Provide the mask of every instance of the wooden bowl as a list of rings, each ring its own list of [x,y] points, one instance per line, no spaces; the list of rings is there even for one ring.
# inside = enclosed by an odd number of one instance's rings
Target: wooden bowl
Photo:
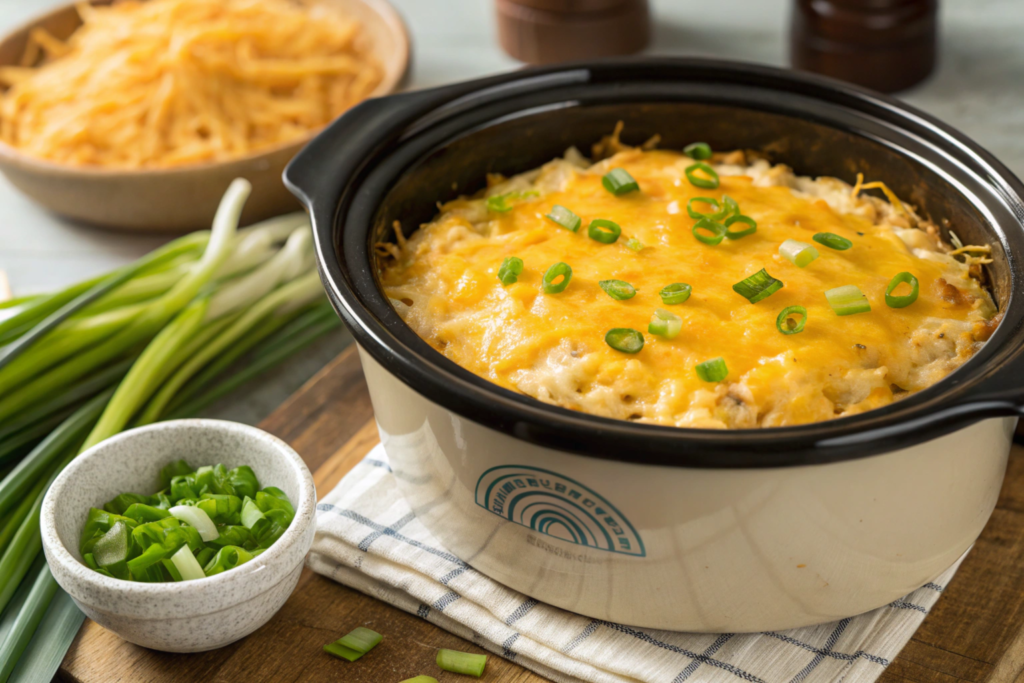
[[[127,231],[182,232],[208,228],[222,195],[233,178],[246,177],[254,186],[241,220],[245,224],[301,208],[280,179],[287,162],[319,131],[313,131],[301,138],[234,159],[163,169],[124,170],[65,165],[35,158],[0,142],[0,170],[14,186],[44,207],[64,216],[98,226]],[[379,96],[394,91],[405,78],[409,62],[410,43],[403,21],[387,0],[326,0],[343,12],[363,23],[385,75],[371,96]],[[39,25],[60,39],[65,39],[81,24],[73,3],[34,20],[0,40],[0,65],[16,65],[24,50],[30,30]]]

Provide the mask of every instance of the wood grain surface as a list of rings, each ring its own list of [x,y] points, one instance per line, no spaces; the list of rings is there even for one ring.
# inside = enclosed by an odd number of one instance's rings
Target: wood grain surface
[[[433,661],[438,646],[482,653],[479,648],[425,621],[305,570],[294,594],[271,622],[239,643],[212,652],[189,655],[160,653],[131,645],[87,620],[63,663],[57,678],[77,683],[267,682],[394,683],[425,673],[444,683],[470,679],[438,671]],[[1015,446],[997,509],[980,539],[918,632],[880,678],[886,683],[998,682],[1024,680],[1024,449]],[[354,347],[350,347],[260,425],[289,442],[304,458],[314,473],[318,491],[325,495],[378,441],[367,391]],[[382,644],[355,665],[325,655],[320,648],[360,624],[385,634]],[[546,680],[500,658],[491,655],[483,681],[495,683],[537,683]]]

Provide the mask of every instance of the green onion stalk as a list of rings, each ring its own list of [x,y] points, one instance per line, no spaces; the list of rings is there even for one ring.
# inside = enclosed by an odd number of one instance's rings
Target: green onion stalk
[[[42,557],[39,521],[42,502],[51,482],[77,454],[131,426],[197,414],[218,399],[287,359],[340,324],[327,302],[315,270],[309,219],[299,212],[238,230],[240,213],[252,187],[241,178],[228,187],[210,229],[175,240],[134,263],[51,294],[25,297],[0,305],[0,682],[50,679],[83,618],[54,580]]]

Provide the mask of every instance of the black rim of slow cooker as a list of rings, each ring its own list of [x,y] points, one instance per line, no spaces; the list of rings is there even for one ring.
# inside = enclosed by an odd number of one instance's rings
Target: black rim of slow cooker
[[[508,105],[523,100],[553,79],[556,87],[586,89],[616,83],[622,96],[629,96],[630,85],[649,83],[651,71],[683,70],[697,89],[731,86],[767,89],[776,96],[809,98],[862,115],[868,114],[926,140],[926,146],[964,162],[971,160],[985,172],[981,182],[1020,207],[1021,183],[989,154],[954,130],[892,99],[837,82],[763,67],[709,60],[669,59],[619,61],[524,71],[432,91],[395,96],[367,104],[397,110],[424,99],[424,111],[399,126],[378,111],[366,112],[372,120],[359,132],[373,152],[360,159],[350,181],[312,191],[294,178],[303,170],[324,172],[325,156],[335,151],[314,141],[286,173],[286,182],[310,205],[317,242],[318,262],[329,296],[358,342],[376,361],[422,396],[475,422],[533,444],[593,457],[660,465],[709,468],[759,468],[829,463],[889,452],[947,434],[986,417],[1017,414],[1017,393],[1007,400],[1003,386],[993,387],[994,377],[1020,367],[1022,335],[1018,296],[1001,303],[1007,317],[986,345],[960,369],[932,387],[893,404],[858,415],[807,425],[738,430],[691,429],[641,424],[585,414],[545,404],[493,384],[456,365],[427,344],[400,319],[380,290],[372,262],[371,234],[377,207],[388,187],[415,159],[503,116],[521,115],[524,108]],[[1013,284],[1020,282],[1015,257],[1024,242],[1018,223],[1013,234],[995,227],[994,239],[1006,250]],[[480,91],[505,90],[491,101],[472,102]],[[752,105],[771,111],[779,103],[763,102]],[[824,124],[839,128],[835,119],[821,118]],[[346,124],[347,115],[330,127]],[[547,106],[571,106],[562,101]],[[806,111],[808,118],[823,112]]]

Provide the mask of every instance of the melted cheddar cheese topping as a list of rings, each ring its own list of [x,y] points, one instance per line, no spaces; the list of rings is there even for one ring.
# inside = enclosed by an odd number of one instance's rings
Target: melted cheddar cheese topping
[[[949,254],[934,227],[911,212],[870,196],[854,196],[849,185],[833,178],[797,178],[787,167],[747,161],[742,152],[715,156],[710,162],[722,177],[717,190],[694,187],[683,172],[694,160],[674,152],[627,149],[593,165],[574,150],[537,170],[509,179],[493,178],[486,193],[444,204],[435,220],[388,248],[392,257],[382,261],[381,283],[400,315],[416,332],[449,359],[496,384],[555,405],[609,417],[684,427],[750,428],[814,422],[873,409],[939,381],[971,356],[994,329],[995,305],[967,264]],[[686,206],[691,197],[735,198],[742,212],[758,221],[756,234],[710,246],[695,239]],[[829,306],[824,291],[849,284],[858,286],[872,305],[869,313],[838,317]],[[732,285],[763,269],[785,284],[781,290],[753,305],[734,291]],[[920,281],[920,295],[913,305],[898,309],[887,307],[883,295],[892,277],[907,270]],[[622,353],[604,343],[607,330],[624,327],[642,331],[646,343],[638,354]],[[682,317],[682,332],[672,340],[650,334],[646,328],[657,307]],[[816,247],[820,257],[801,269],[779,255],[779,245],[790,238]],[[568,288],[557,294],[541,293],[544,271],[557,262],[569,263],[573,272]],[[787,306],[805,306],[808,320],[802,333],[783,336],[776,328],[776,317]],[[641,190],[617,197],[602,186],[602,175],[614,168],[626,169]],[[600,217],[620,224],[623,235],[611,245],[587,237],[587,224]],[[697,363],[721,356],[729,375],[719,383],[703,382],[694,369]],[[558,203],[582,217],[581,230],[571,233],[544,216]],[[658,293],[666,285],[679,282],[692,284],[692,296],[682,304],[665,306]],[[503,259],[519,256],[526,266],[516,283],[504,287],[496,276]],[[597,283],[609,279],[625,280],[637,289],[635,298],[613,300]],[[854,243],[851,249],[839,252],[811,240],[820,232],[836,233]],[[487,211],[486,197],[516,192],[508,212]],[[631,237],[645,245],[638,253],[625,245]]]

